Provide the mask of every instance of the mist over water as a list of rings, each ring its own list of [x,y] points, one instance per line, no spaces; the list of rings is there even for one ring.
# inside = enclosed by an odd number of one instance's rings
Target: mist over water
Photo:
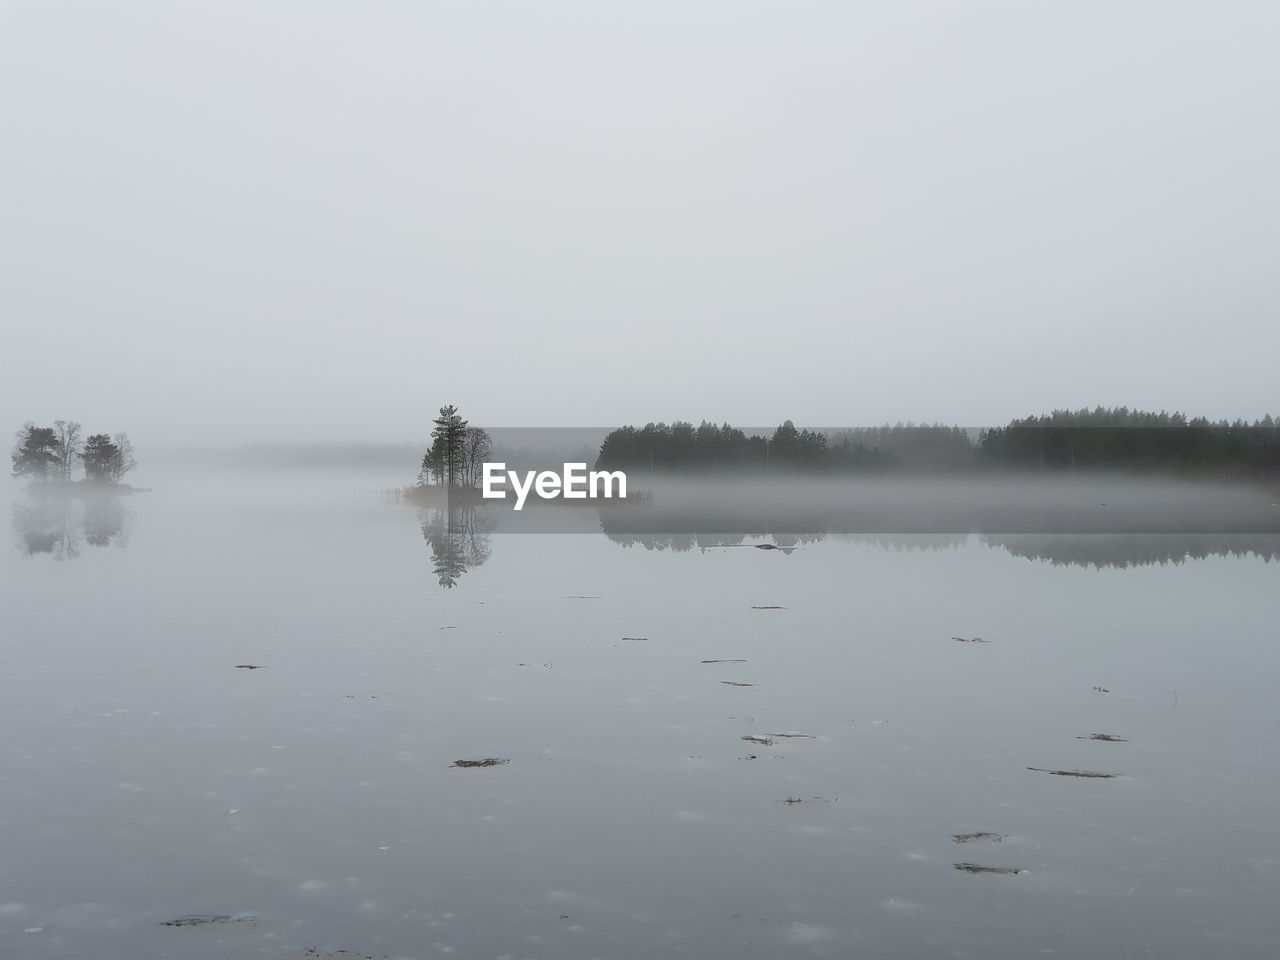
[[[930,955],[1018,958],[1046,950],[1072,956],[1253,957],[1265,954],[1280,865],[1256,841],[1269,833],[1280,765],[1273,747],[1277,536],[1265,491],[1119,480],[951,486],[935,481],[746,485],[715,500],[702,482],[649,483],[653,499],[611,507],[540,505],[515,515],[506,505],[417,508],[386,494],[404,474],[389,465],[339,471],[154,468],[146,491],[103,504],[38,500],[15,486],[0,548],[6,670],[0,716],[6,798],[0,939],[21,960],[342,956],[723,957]],[[1030,528],[1028,517],[1047,504],[1088,532]],[[475,770],[452,764],[488,758],[508,762]],[[982,530],[971,518],[1017,519]]]
[[[13,439],[0,489],[0,960],[935,960],[1258,960],[1276,953],[1280,553],[1279,284],[1276,101],[1280,4],[938,2],[458,3],[9,3],[0,3],[0,428]],[[626,474],[626,497],[577,499],[579,469]],[[518,493],[484,497],[494,467]]]

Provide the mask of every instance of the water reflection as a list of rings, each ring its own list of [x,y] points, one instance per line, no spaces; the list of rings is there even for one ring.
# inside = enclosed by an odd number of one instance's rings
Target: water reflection
[[[702,533],[649,534],[625,533],[605,533],[609,540],[623,547],[639,546],[647,550],[683,552],[693,550],[705,551],[710,549],[734,547],[755,547],[759,546],[775,548],[787,553],[798,546],[819,541],[825,538],[825,533],[779,534],[771,536],[767,545],[753,542],[765,534],[759,533],[716,534]]]
[[[980,543],[1022,558],[1047,562],[1055,566],[1075,566],[1099,568],[1124,568],[1152,565],[1176,565],[1212,557],[1256,557],[1268,562],[1280,559],[1280,534],[1025,534],[991,535],[977,535]],[[761,532],[749,534],[657,534],[607,533],[608,540],[625,548],[640,546],[647,550],[700,551],[731,547],[776,548],[786,554],[796,547],[825,540],[826,534],[783,535]],[[971,534],[837,534],[832,537],[841,542],[872,545],[888,551],[936,551],[956,549],[970,542]]]
[[[423,537],[431,547],[432,567],[441,587],[452,588],[467,571],[486,562],[490,554],[490,536],[494,527],[494,521],[486,508],[469,505],[420,509],[417,513]]]
[[[1280,492],[1244,483],[1178,481],[1170,478],[1098,477],[996,477],[947,479],[913,477],[840,483],[805,477],[784,481],[654,479],[648,500],[597,504],[600,526],[609,534],[721,533],[727,531],[756,534],[784,531],[793,533],[904,534],[1210,534],[1227,533],[1280,535]]]
[[[114,496],[93,496],[82,499],[65,496],[34,496],[13,504],[12,525],[18,536],[18,548],[28,555],[50,555],[58,560],[73,559],[79,556],[83,545],[98,547],[113,545],[123,547],[128,543],[132,513],[126,509],[120,499]]]
[[[1280,535],[1272,534],[1110,535],[1106,534],[1056,535],[1013,534],[1001,536],[983,535],[980,540],[989,546],[1003,549],[1016,556],[1048,562],[1055,566],[1073,566],[1123,568],[1152,565],[1179,565],[1192,560],[1201,560],[1211,557],[1257,557],[1267,562],[1280,559]]]

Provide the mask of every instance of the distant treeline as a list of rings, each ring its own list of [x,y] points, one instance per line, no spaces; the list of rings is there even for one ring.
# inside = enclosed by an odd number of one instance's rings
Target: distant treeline
[[[1122,408],[1097,408],[1093,410],[1056,411],[1048,415],[1015,420],[1006,427],[985,431],[980,437],[979,450],[983,459],[1000,464],[1068,468],[1114,467],[1133,468],[1182,468],[1223,467],[1270,471],[1280,470],[1280,424],[1269,415],[1251,424],[1243,420],[1214,422],[1201,417],[1190,419],[1180,413],[1153,413]]]
[[[788,419],[768,436],[703,421],[697,428],[690,422],[649,423],[641,428],[625,426],[606,435],[596,461],[597,468],[644,470],[732,469],[875,470],[906,462],[935,465],[971,462],[974,450],[966,432],[957,427],[900,425],[862,430],[824,431],[798,428]]]
[[[1280,470],[1280,426],[1270,415],[1254,423],[1190,419],[1179,413],[1154,413],[1099,407],[1092,410],[1064,411],[1012,421],[1009,425],[975,433],[956,426],[903,424],[861,429],[833,430],[799,429],[789,419],[768,435],[704,421],[697,426],[685,421],[620,427],[606,435],[596,461],[597,468],[666,471],[729,470],[878,471],[900,468],[928,470],[1003,467],[1062,469],[1083,468],[1177,469],[1220,468],[1264,472]]]

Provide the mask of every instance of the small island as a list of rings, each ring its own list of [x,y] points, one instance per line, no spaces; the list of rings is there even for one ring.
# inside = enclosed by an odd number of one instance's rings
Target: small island
[[[52,426],[39,426],[29,422],[18,432],[11,458],[13,476],[31,480],[30,493],[41,496],[128,495],[140,489],[125,483],[123,478],[137,467],[133,446],[126,433],[95,433],[84,438],[81,423],[57,419]],[[83,469],[80,477],[75,476],[77,464]]]

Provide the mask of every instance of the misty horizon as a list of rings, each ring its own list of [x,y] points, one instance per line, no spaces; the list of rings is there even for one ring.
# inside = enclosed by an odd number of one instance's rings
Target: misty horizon
[[[132,0],[128,17],[107,6],[10,3],[0,13],[0,144],[5,156],[0,410],[14,423],[72,414],[124,425],[141,441],[359,437],[385,442],[418,436],[438,397],[466,398],[478,423],[644,422],[655,409],[697,411],[718,421],[767,423],[782,404],[796,423],[934,421],[981,425],[1056,407],[1100,403],[1254,419],[1276,409],[1271,359],[1280,354],[1279,293],[1269,254],[1280,242],[1271,113],[1280,9],[1249,3],[1103,6],[1093,12],[995,3],[774,6],[749,2],[634,6],[624,12],[577,0],[501,9],[430,4],[379,8],[274,4],[205,7]]]

